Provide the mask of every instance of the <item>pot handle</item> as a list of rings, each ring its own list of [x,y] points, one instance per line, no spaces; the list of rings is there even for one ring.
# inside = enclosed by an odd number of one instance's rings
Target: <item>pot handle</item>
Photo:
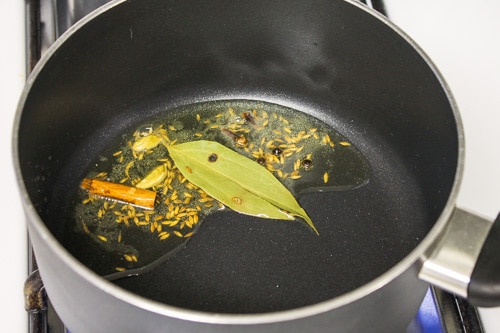
[[[483,246],[471,276],[468,288],[468,299],[473,303],[479,306],[491,307],[500,305],[500,213],[496,219]]]
[[[452,214],[445,230],[428,257],[424,261],[419,274],[419,278],[445,290],[467,299],[476,306],[487,307],[500,306],[500,213],[494,222],[457,207]]]

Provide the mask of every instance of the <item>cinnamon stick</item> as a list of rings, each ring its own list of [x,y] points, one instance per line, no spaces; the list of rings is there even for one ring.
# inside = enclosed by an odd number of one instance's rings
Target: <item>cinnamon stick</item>
[[[85,190],[90,194],[105,198],[111,199],[126,203],[146,209],[153,210],[157,193],[154,191],[142,189],[121,184],[114,183],[96,179],[83,178],[80,187]]]

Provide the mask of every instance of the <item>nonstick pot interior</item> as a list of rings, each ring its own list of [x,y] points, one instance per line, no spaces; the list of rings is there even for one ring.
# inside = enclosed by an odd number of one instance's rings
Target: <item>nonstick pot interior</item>
[[[350,3],[339,1],[259,1],[255,2],[233,1],[222,6],[209,2],[131,1],[104,12],[74,32],[42,62],[25,100],[18,132],[19,159],[27,191],[42,220],[61,243],[72,253],[71,197],[96,156],[127,129],[174,107],[203,101],[240,99],[257,100],[284,105],[315,116],[346,136],[368,160],[371,174],[368,184],[354,190],[306,194],[298,198],[321,233],[318,237],[297,222],[260,220],[228,211],[211,215],[182,251],[148,273],[114,282],[140,295],[172,305],[211,312],[256,313],[290,309],[330,299],[359,287],[387,271],[412,251],[431,229],[446,203],[455,178],[458,150],[457,127],[448,95],[431,67],[407,41],[378,18]],[[73,254],[99,271],[98,261],[107,254],[79,252]]]

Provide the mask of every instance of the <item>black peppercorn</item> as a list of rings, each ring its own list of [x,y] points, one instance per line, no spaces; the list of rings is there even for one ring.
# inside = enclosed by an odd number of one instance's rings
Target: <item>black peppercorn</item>
[[[272,154],[276,156],[278,156],[282,154],[282,150],[279,148],[275,148],[272,150]]]
[[[312,161],[309,159],[304,159],[302,162],[302,166],[306,171],[311,169],[313,165]]]
[[[209,155],[208,160],[209,162],[213,162],[212,163],[217,161],[218,157],[219,156],[215,153],[211,153],[213,154]]]

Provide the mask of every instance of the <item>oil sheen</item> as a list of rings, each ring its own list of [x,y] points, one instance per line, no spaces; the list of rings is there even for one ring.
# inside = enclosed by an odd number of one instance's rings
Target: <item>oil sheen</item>
[[[75,248],[70,250],[84,263],[99,274],[118,277],[137,273],[144,269],[149,269],[181,250],[198,230],[205,217],[226,208],[208,195],[205,191],[185,179],[170,158],[165,145],[200,140],[216,141],[263,166],[284,184],[296,198],[311,192],[350,190],[365,184],[369,178],[369,167],[367,161],[349,139],[317,119],[305,113],[279,105],[255,101],[233,100],[198,103],[168,110],[127,131],[117,139],[114,144],[96,158],[85,177],[130,186],[145,186],[156,193],[155,209],[149,210],[126,203],[91,195],[81,189],[76,189],[77,202],[74,211]],[[314,211],[309,213],[314,222]],[[310,232],[305,226],[303,232]]]

